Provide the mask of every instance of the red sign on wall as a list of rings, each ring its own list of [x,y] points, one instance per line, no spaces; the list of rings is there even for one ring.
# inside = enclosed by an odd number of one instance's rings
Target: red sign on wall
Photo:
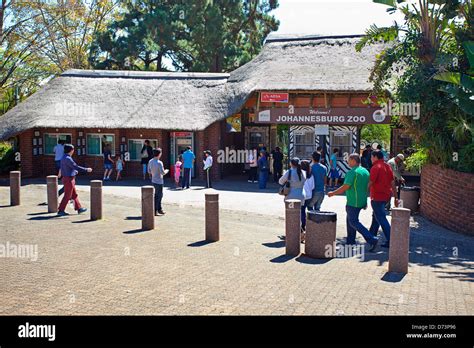
[[[261,92],[260,94],[261,98],[261,102],[269,102],[284,103],[288,103],[289,99],[289,93],[281,93],[265,92]]]

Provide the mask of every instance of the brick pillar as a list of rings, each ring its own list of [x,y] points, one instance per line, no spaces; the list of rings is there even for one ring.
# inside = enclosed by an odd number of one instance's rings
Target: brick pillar
[[[19,171],[11,171],[10,174],[10,205],[13,206],[17,206],[21,204],[21,172]]]
[[[391,231],[390,238],[389,261],[389,272],[404,273],[404,274],[408,273],[409,253],[409,235],[410,229],[409,225],[410,215],[410,210],[405,208],[392,208]]]
[[[219,194],[205,194],[205,240],[214,242],[219,241]]]
[[[91,180],[90,183],[90,208],[91,208],[90,212],[91,220],[99,220],[103,218],[103,214],[102,193],[102,188],[103,184],[102,180]]]
[[[300,254],[300,247],[301,240],[300,236],[301,222],[301,209],[300,211],[301,204],[300,200],[293,199],[285,201],[285,231],[286,239],[285,237],[286,255],[296,256]]]
[[[58,211],[58,177],[55,175],[49,175],[51,176],[47,176],[47,192],[48,212],[51,213],[57,213]]]
[[[154,201],[154,186],[144,186],[141,188],[142,200],[142,230],[153,230],[155,226],[154,223],[154,216],[155,212]]]
[[[35,160],[36,159],[33,155],[33,147],[32,143],[34,134],[34,130],[29,130],[19,134],[19,140],[20,164],[21,172],[23,177],[34,177],[34,169],[37,164]]]

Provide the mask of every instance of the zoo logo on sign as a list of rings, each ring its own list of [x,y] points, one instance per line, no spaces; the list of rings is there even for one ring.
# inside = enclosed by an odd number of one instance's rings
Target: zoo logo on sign
[[[373,118],[375,122],[380,123],[384,121],[386,117],[386,112],[385,114],[384,110],[375,110],[373,114]]]

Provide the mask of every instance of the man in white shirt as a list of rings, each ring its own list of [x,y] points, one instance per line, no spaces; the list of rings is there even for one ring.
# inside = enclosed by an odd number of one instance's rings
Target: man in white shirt
[[[64,147],[65,141],[60,139],[56,145],[53,149],[53,151],[55,155],[55,165],[58,172],[59,172],[60,168],[60,163],[64,155]]]
[[[248,182],[251,183],[256,183],[257,181],[257,166],[258,168],[257,159],[258,161],[257,154],[257,148],[253,147],[250,151],[247,159],[250,167],[249,171],[249,175]]]
[[[64,156],[64,150],[65,140],[59,139],[58,142],[53,149],[53,150],[55,157],[55,166],[58,173],[57,174],[60,181],[61,179],[61,173],[60,169],[61,165],[61,161]],[[58,194],[58,196],[61,196],[64,192],[64,186],[63,186],[59,189]]]
[[[164,181],[163,176],[167,174],[169,170],[165,170],[162,161],[160,160],[162,152],[161,147],[153,150],[153,157],[148,163],[147,169],[149,174],[151,178],[152,183],[155,189],[154,197],[155,209],[155,215],[158,216],[163,215],[166,213],[162,210],[162,206],[161,202],[163,197],[163,187]]]
[[[206,188],[212,188],[211,179],[211,175],[210,171],[212,167],[213,163],[213,159],[210,150],[205,150],[204,153],[205,159],[203,160],[204,168],[203,168],[206,174]]]

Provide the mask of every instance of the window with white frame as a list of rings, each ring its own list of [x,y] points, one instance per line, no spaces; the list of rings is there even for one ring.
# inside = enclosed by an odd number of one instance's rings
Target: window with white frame
[[[130,156],[130,160],[133,161],[140,161],[142,157],[141,151],[144,145],[145,139],[129,139],[128,142],[128,148]],[[154,139],[146,139],[150,142],[150,146],[155,150],[158,146],[158,140]]]
[[[340,157],[344,157],[344,153],[350,154],[354,152],[352,141],[352,131],[330,131],[330,140],[331,154],[336,147],[339,151],[338,156]]]
[[[87,155],[97,156],[101,156],[106,146],[109,145],[110,147],[112,156],[116,155],[115,154],[115,136],[112,134],[87,134],[86,138],[87,140],[87,144],[86,151]]]
[[[44,136],[44,154],[47,155],[54,155],[54,147],[58,144],[59,140],[63,140],[67,144],[71,144],[72,138],[71,134],[54,133],[45,133]]]
[[[301,159],[310,159],[312,154],[315,150],[315,133],[313,129],[309,130],[294,130],[294,142],[295,156]]]

